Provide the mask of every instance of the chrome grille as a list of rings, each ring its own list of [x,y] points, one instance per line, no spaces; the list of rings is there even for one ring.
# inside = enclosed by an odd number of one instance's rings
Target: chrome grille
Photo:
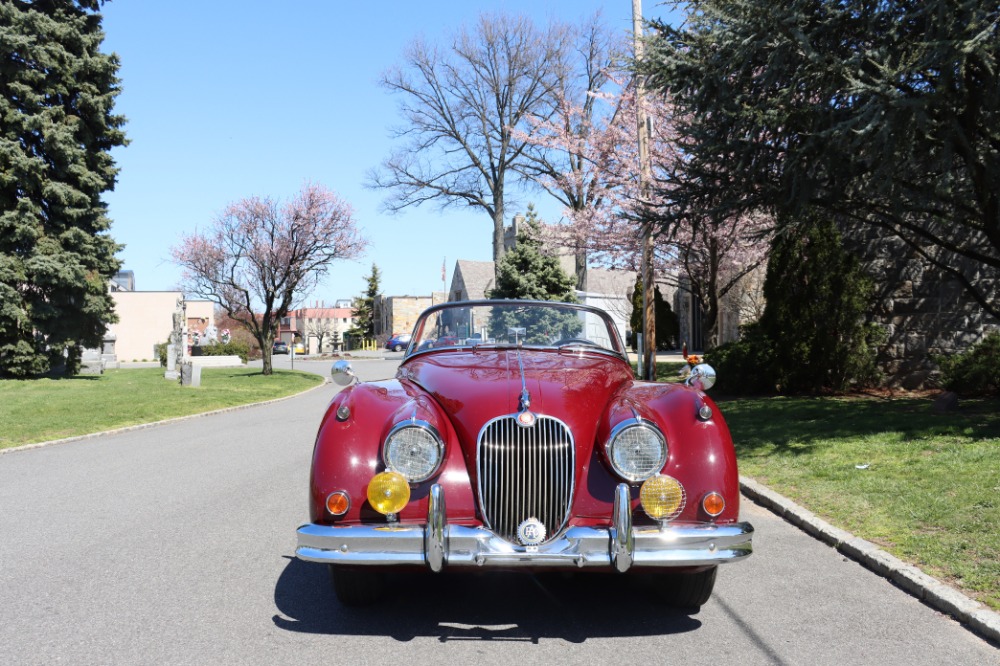
[[[546,542],[556,536],[567,521],[574,490],[575,452],[572,435],[565,424],[554,418],[538,416],[533,426],[523,427],[517,424],[515,414],[490,421],[479,434],[478,445],[479,495],[485,523],[499,536],[512,543],[518,543],[517,533],[519,525],[528,518],[537,518],[546,527]]]

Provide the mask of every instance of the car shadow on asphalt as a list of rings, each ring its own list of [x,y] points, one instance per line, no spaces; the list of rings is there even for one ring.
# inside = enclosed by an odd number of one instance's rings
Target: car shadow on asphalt
[[[652,596],[642,577],[592,573],[572,575],[550,573],[535,575],[524,573],[415,573],[393,574],[389,586],[394,592],[378,605],[362,608],[343,607],[334,596],[326,566],[290,558],[275,587],[274,598],[279,613],[272,618],[278,628],[293,632],[338,635],[384,635],[404,642],[420,637],[437,637],[440,642],[471,640],[538,642],[542,639],[558,639],[581,644],[589,638],[678,634],[695,630],[703,624],[688,612],[668,608]]]

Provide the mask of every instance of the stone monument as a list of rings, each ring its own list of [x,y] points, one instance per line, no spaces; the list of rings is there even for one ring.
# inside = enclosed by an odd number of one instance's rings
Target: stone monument
[[[187,327],[186,322],[186,304],[182,296],[177,301],[177,307],[173,315],[173,325],[169,342],[167,346],[165,379],[176,381],[180,379],[180,366],[186,356]]]

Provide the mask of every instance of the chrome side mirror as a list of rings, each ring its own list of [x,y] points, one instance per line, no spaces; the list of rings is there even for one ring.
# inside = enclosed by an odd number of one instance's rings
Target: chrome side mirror
[[[338,360],[333,365],[331,369],[331,376],[333,381],[340,386],[348,386],[358,378],[354,372],[351,363],[346,360]]]
[[[686,384],[700,390],[705,391],[709,390],[716,383],[716,372],[713,367],[705,363],[700,363],[693,368],[685,381]]]

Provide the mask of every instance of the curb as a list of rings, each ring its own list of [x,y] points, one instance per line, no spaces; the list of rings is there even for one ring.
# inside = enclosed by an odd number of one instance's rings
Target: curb
[[[827,523],[808,510],[750,478],[740,476],[740,486],[745,496],[795,526],[861,564],[875,573],[890,580],[903,590],[935,609],[950,616],[987,641],[1000,646],[1000,614],[922,572],[917,568],[882,550],[874,544]]]

